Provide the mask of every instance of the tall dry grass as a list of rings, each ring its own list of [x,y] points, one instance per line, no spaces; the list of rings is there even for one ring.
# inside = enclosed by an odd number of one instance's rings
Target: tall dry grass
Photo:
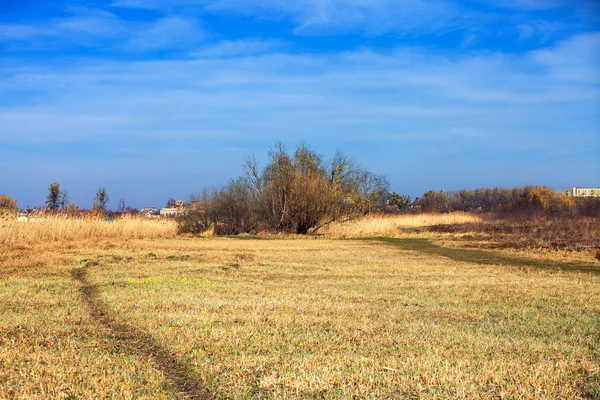
[[[109,221],[102,217],[71,218],[64,216],[49,216],[33,217],[25,221],[20,221],[15,217],[4,216],[0,218],[0,245],[8,246],[17,245],[28,245],[52,242],[67,242],[106,239],[128,239],[161,238],[175,237],[177,233],[176,221],[171,220],[159,219],[149,219],[137,217],[123,217]]]
[[[433,214],[387,215],[368,215],[357,219],[341,222],[335,222],[326,226],[319,230],[320,234],[345,237],[384,236],[396,236],[404,234],[403,228],[416,228],[444,224],[457,224],[481,222],[482,220],[481,216],[473,214],[460,212],[455,213]]]

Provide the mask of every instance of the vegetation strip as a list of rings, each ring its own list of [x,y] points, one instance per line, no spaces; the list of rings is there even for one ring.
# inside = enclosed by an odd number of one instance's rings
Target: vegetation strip
[[[600,267],[593,265],[580,262],[560,262],[547,260],[541,261],[519,257],[511,257],[495,252],[491,252],[474,249],[451,248],[439,246],[424,238],[407,238],[375,237],[366,240],[375,240],[387,243],[395,246],[403,250],[409,250],[418,251],[426,254],[435,255],[446,257],[458,262],[469,262],[488,265],[524,266],[537,268],[552,269],[600,274]]]
[[[170,382],[176,389],[181,397],[187,399],[209,399],[213,397],[202,382],[191,377],[193,371],[183,364],[167,349],[163,347],[151,336],[132,327],[119,322],[111,316],[109,311],[102,304],[97,286],[89,284],[86,267],[82,267],[71,270],[72,278],[82,285],[80,290],[82,302],[89,308],[93,319],[111,331],[127,346],[137,353],[142,354],[154,361]]]

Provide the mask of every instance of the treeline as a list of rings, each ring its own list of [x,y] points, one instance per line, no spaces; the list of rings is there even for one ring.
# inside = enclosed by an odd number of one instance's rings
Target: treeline
[[[536,215],[555,216],[567,216],[600,217],[600,197],[574,197],[555,192],[552,188],[541,186],[526,186],[514,188],[485,188],[469,190],[461,190],[448,192],[436,191],[428,191],[422,197],[417,199],[408,207],[403,209],[412,212],[438,213],[462,211],[467,212],[495,213],[499,216],[511,216],[524,217]]]
[[[242,176],[229,182],[224,188],[205,189],[193,197],[194,207],[180,218],[180,232],[199,233],[212,227],[216,234],[228,234],[251,233],[265,230],[277,232],[306,233],[311,229],[317,229],[325,223],[347,216],[365,214],[381,209],[385,206],[389,185],[385,177],[368,171],[339,151],[330,161],[301,143],[292,154],[281,144],[277,144],[270,150],[268,164],[261,169],[253,158],[247,159]]]
[[[215,234],[224,235],[264,231],[298,233],[303,234],[336,220],[347,219],[374,212],[385,213],[436,213],[455,212],[494,213],[500,216],[511,216],[523,217],[538,215],[600,216],[600,198],[575,198],[556,193],[550,187],[530,186],[515,188],[487,188],[449,192],[429,191],[413,202],[409,196],[387,191],[389,186],[385,177],[366,170],[340,151],[329,161],[301,143],[293,153],[288,152],[282,144],[276,144],[270,152],[267,164],[261,169],[253,158],[246,160],[243,175],[220,188],[206,188],[192,198],[194,206],[179,218],[180,233],[201,233],[213,227]]]

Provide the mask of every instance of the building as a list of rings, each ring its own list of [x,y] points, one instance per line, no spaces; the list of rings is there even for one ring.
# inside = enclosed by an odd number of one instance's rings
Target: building
[[[142,215],[146,217],[150,217],[157,216],[159,215],[159,211],[157,207],[144,207],[138,212]]]
[[[163,217],[177,217],[183,215],[184,211],[184,209],[183,208],[171,207],[165,207],[167,208],[162,208],[160,211],[160,216]]]
[[[562,193],[567,196],[580,197],[600,197],[600,188],[585,188],[575,187],[571,189],[566,189],[562,190]]]

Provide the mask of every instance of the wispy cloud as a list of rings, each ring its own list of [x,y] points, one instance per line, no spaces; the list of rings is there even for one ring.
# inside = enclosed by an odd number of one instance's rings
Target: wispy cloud
[[[0,24],[0,41],[19,41],[28,40],[32,38],[53,36],[57,33],[53,28],[35,26],[23,24],[18,24],[13,23],[9,24]]]
[[[479,1],[488,3],[489,5],[501,8],[509,8],[529,10],[543,10],[561,8],[573,5],[573,2],[569,0],[512,0],[496,1],[490,0],[479,0]],[[590,0],[581,0],[582,4],[583,3]]]
[[[117,0],[112,4],[116,7],[126,7],[156,9],[165,9],[180,6],[198,6],[211,12],[234,13],[261,19],[276,20],[290,20],[296,25],[294,32],[299,35],[322,35],[357,32],[373,35],[378,35],[390,32],[404,34],[410,34],[416,32],[437,32],[462,28],[477,25],[479,15],[461,7],[457,3],[446,0],[382,0],[378,1],[362,0],[299,0],[295,1],[265,0],[258,2],[249,2],[245,0],[227,0],[223,1],[201,0],[176,0],[172,1],[156,0]]]
[[[517,28],[520,40],[527,40],[536,37],[540,42],[544,42],[554,35],[560,32],[566,28],[564,24],[559,22],[550,22],[543,20],[532,20],[519,24]]]
[[[520,147],[559,146],[567,131],[579,129],[581,142],[588,140],[598,126],[591,108],[600,101],[599,59],[588,54],[598,41],[598,34],[579,36],[548,49],[531,52],[523,56],[485,52],[458,57],[405,49],[385,54],[367,51],[321,55],[276,53],[228,58],[226,52],[214,52],[212,56],[183,61],[113,62],[82,64],[65,69],[28,67],[21,72],[13,70],[1,72],[0,91],[38,90],[44,93],[36,104],[0,107],[0,124],[11,131],[0,139],[5,142],[38,141],[70,141],[90,137],[138,138],[143,135],[166,139],[174,135],[191,140],[221,140],[213,132],[228,132],[233,137],[273,141],[283,132],[290,137],[319,139],[322,132],[330,132],[329,140],[343,139],[354,141],[371,140],[371,135],[403,141],[411,140],[411,133],[427,132],[430,137],[442,140],[451,132],[480,132],[481,146],[518,141]],[[550,142],[541,139],[552,132],[557,133]]]
[[[155,49],[169,49],[184,48],[188,49],[191,46],[196,46],[203,42],[206,35],[203,31],[196,19],[177,17],[166,17],[152,23],[143,25],[137,29],[133,29],[130,34],[128,39],[123,43],[123,48],[130,51],[143,51]]]
[[[242,39],[240,40],[226,40],[207,45],[195,51],[192,51],[190,55],[199,58],[217,58],[236,57],[265,54],[285,49],[286,43],[279,40],[246,39]]]
[[[554,82],[568,81],[572,83],[579,83],[595,90],[599,90],[600,80],[600,32],[579,35],[557,43],[553,48],[547,49],[542,49],[531,52],[529,56],[534,63],[544,68],[547,76]]]
[[[7,44],[18,44],[18,50],[27,49],[89,47],[115,51],[140,52],[162,49],[175,49],[192,46],[197,46],[202,42],[206,35],[199,22],[194,17],[168,16],[149,21],[138,21],[119,18],[116,14],[100,9],[94,9],[83,7],[68,7],[64,10],[71,15],[40,23],[24,24],[8,24],[0,25],[0,42]]]
[[[171,167],[188,172],[194,189],[207,180],[216,183],[237,172],[239,166],[222,160],[241,159],[252,150],[261,153],[276,140],[294,143],[302,139],[325,151],[341,147],[393,179],[401,179],[402,172],[426,162],[439,181],[451,182],[465,175],[465,170],[481,170],[481,184],[520,184],[506,177],[505,166],[521,156],[511,169],[522,180],[537,174],[594,177],[591,166],[600,150],[600,113],[600,32],[557,3],[545,2],[544,10],[533,13],[534,4],[515,0],[510,9],[475,4],[448,0],[331,0],[265,1],[220,0],[119,0],[105,9],[73,7],[44,20],[16,19],[0,26],[0,127],[0,164],[6,171],[18,163],[31,172],[53,160],[72,179],[85,170],[101,184],[120,179],[120,171],[128,171],[127,180],[147,173],[149,185],[156,180],[171,182]],[[529,157],[552,157],[579,155],[566,164],[561,157],[537,165]],[[0,187],[20,180],[0,174]],[[55,171],[45,171],[39,182],[46,186]],[[113,170],[98,168],[108,158]],[[343,38],[321,37],[335,34],[349,34]],[[122,7],[153,9],[142,11]]]

